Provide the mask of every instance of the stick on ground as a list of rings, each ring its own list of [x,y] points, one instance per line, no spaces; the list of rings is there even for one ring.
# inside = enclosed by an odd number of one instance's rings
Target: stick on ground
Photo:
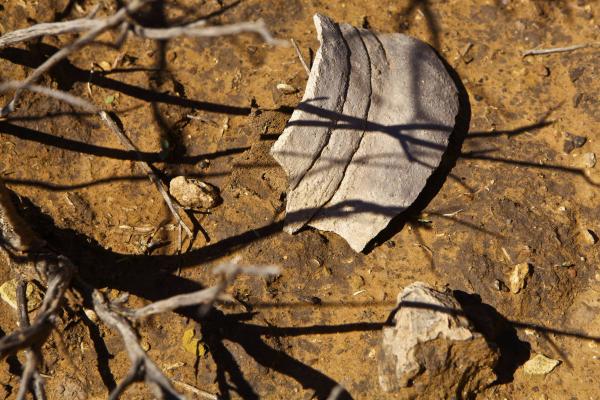
[[[557,53],[574,51],[580,49],[596,46],[598,44],[589,43],[581,44],[564,47],[551,48],[543,49],[532,49],[524,51],[522,54],[523,57],[534,55],[544,55]]]

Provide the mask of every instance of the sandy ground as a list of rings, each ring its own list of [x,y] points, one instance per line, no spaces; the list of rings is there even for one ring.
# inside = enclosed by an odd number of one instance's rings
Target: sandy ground
[[[338,20],[384,32],[403,32],[429,42],[460,76],[470,106],[461,113],[469,129],[450,174],[434,183],[412,211],[396,220],[366,254],[356,254],[337,235],[308,229],[292,236],[280,230],[285,208],[286,177],[267,152],[300,99],[307,77],[292,48],[270,47],[251,34],[217,39],[181,39],[160,43],[132,38],[120,49],[95,44],[70,57],[42,80],[43,84],[79,95],[118,114],[128,134],[165,179],[182,174],[198,177],[219,187],[224,202],[209,213],[192,215],[206,233],[198,235],[189,252],[177,255],[177,232],[159,193],[135,165],[135,159],[97,119],[52,99],[27,94],[14,115],[0,123],[0,170],[9,187],[20,197],[29,222],[78,265],[84,278],[114,294],[128,292],[131,307],[215,283],[210,267],[237,256],[245,263],[278,264],[284,272],[278,279],[243,278],[229,291],[240,300],[240,306],[220,307],[202,319],[194,309],[144,320],[137,328],[151,356],[174,379],[229,398],[324,399],[338,383],[355,399],[394,398],[381,392],[377,380],[377,352],[381,327],[394,305],[397,292],[415,280],[466,293],[470,303],[483,303],[497,325],[493,333],[504,357],[499,382],[478,395],[477,399],[600,399],[600,244],[590,244],[588,230],[600,235],[600,166],[586,167],[586,152],[600,156],[600,60],[597,47],[543,56],[522,57],[523,50],[599,42],[600,1],[505,0],[501,1],[387,1],[251,0],[232,3],[222,11],[217,1],[179,1],[177,6],[151,12],[144,19],[147,24],[179,23],[212,14],[214,24],[263,18],[276,37],[296,39],[306,57],[318,47],[311,16],[318,11]],[[84,319],[81,309],[66,310],[57,323],[60,331],[44,347],[44,368],[50,399],[104,398],[130,367],[119,336]],[[0,5],[1,33],[35,24],[84,16],[96,2],[58,0],[39,2],[8,0]],[[75,37],[66,34],[0,50],[0,80],[23,79],[35,66]],[[0,363],[0,398],[15,398],[23,354]],[[529,261],[534,271],[519,295],[497,289],[497,280],[507,283],[514,264]],[[562,361],[548,376],[527,376],[520,366],[538,352]],[[192,328],[204,349],[199,357],[183,350],[182,336]],[[14,311],[4,302],[0,306],[0,330],[5,333],[16,329]],[[567,133],[587,137],[586,144],[566,154],[564,147]],[[124,396],[129,399],[149,398],[146,389],[138,384]],[[115,12],[114,1],[100,1],[100,16]],[[275,87],[285,82],[299,89],[297,94],[281,94]],[[0,264],[0,282],[10,278],[9,268]],[[106,33],[101,39],[108,43],[116,37]],[[151,242],[166,245],[148,250]]]

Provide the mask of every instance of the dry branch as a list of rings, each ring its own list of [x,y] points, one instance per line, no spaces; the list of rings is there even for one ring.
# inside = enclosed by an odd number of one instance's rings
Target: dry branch
[[[580,49],[597,46],[599,44],[587,43],[582,44],[574,45],[571,46],[553,48],[541,49],[532,49],[524,51],[521,55],[524,57],[532,55],[544,55],[557,53],[574,51]]]
[[[101,34],[106,31],[119,26],[127,19],[129,14],[138,10],[147,3],[153,0],[133,0],[131,3],[117,11],[115,14],[105,19],[103,23],[93,28],[72,43],[60,49],[34,70],[32,74],[27,77],[23,82],[24,87],[34,84],[39,78],[51,68],[74,52],[79,50],[92,42]],[[4,107],[0,111],[0,117],[4,117],[14,111],[16,104],[20,98],[21,90],[17,90],[12,100]]]
[[[37,368],[41,359],[39,346],[34,344],[26,352],[26,360],[25,367],[22,373],[20,385],[16,398],[18,400],[24,400],[30,385],[33,384],[31,390],[37,400],[42,400],[46,399],[43,380]],[[22,328],[30,326],[27,306],[26,289],[27,284],[24,280],[19,280],[16,291],[17,309],[19,320],[19,326]]]
[[[98,114],[103,122],[107,125],[112,132],[116,134],[122,144],[128,149],[138,154],[139,159],[138,164],[157,188],[161,194],[166,204],[178,223],[185,231],[191,239],[193,236],[192,232],[183,221],[179,213],[183,211],[171,198],[165,185],[156,175],[151,168],[139,155],[139,151],[108,114],[87,101],[79,97],[71,95],[65,92],[36,85],[28,85],[21,81],[10,81],[0,84],[0,93],[10,89],[27,90],[39,93],[60,100],[77,107],[80,107],[89,112]]]
[[[257,33],[268,44],[284,46],[290,45],[285,40],[277,39],[273,37],[263,21],[259,20],[254,22],[242,22],[223,25],[210,26],[206,26],[204,20],[180,27],[162,28],[146,28],[138,25],[134,26],[133,31],[137,36],[147,39],[160,40],[170,39],[183,36],[197,38],[216,37],[241,34],[242,33]]]
[[[140,345],[137,335],[128,321],[110,308],[110,304],[99,291],[94,289],[92,294],[94,309],[100,319],[111,328],[117,330],[123,340],[127,352],[132,364],[130,371],[126,377],[114,390],[110,395],[109,400],[118,399],[128,386],[141,379],[145,381],[152,390],[154,395],[161,399],[166,394],[176,399],[184,399],[172,386],[169,380],[147,355]]]
[[[0,359],[20,349],[28,348],[26,366],[23,373],[17,399],[24,399],[31,382],[37,399],[45,399],[42,380],[37,370],[40,361],[39,350],[54,326],[52,322],[60,308],[65,292],[69,287],[77,270],[66,257],[53,253],[35,233],[29,229],[24,221],[17,213],[2,181],[0,179],[0,242],[10,256],[11,267],[20,279],[17,298],[20,323],[20,329],[0,339]],[[116,301],[112,303],[98,290],[90,286],[78,277],[79,285],[85,295],[91,299],[96,313],[102,322],[119,333],[123,341],[132,365],[128,374],[109,395],[109,400],[118,399],[131,384],[141,380],[145,381],[158,398],[184,399],[173,387],[170,381],[148,356],[141,346],[138,337],[129,320],[145,317],[153,314],[172,311],[181,307],[203,304],[210,304],[219,299],[226,287],[233,282],[240,273],[255,275],[271,275],[280,273],[276,266],[255,266],[241,267],[235,261],[214,267],[213,272],[221,275],[221,281],[213,287],[189,294],[178,295],[149,305],[137,310],[126,310]],[[33,324],[29,325],[25,292],[25,285],[23,279],[37,279],[47,285],[47,290],[40,310]],[[32,235],[27,240],[19,235]],[[202,392],[206,396],[213,395]]]
[[[37,24],[27,28],[10,32],[0,37],[0,49],[11,45],[45,36],[59,35],[69,33],[73,33],[86,31],[97,28],[105,23],[105,21],[98,19],[82,18],[64,22],[46,23]]]
[[[299,47],[294,39],[290,39],[293,46],[297,56],[301,64],[304,68],[307,74],[307,76],[310,76],[310,69],[305,60],[301,52]]]
[[[28,28],[7,33],[0,38],[0,49],[9,45],[33,39],[41,36],[77,32],[86,32],[82,36],[70,44],[62,48],[34,70],[23,82],[23,88],[17,88],[12,100],[0,110],[0,117],[4,117],[13,112],[24,88],[32,85],[45,73],[63,59],[91,43],[101,34],[112,29],[119,28],[121,32],[117,41],[119,47],[125,39],[130,27],[129,16],[154,0],[133,0],[131,3],[120,9],[115,14],[103,19],[95,19],[85,18],[64,22],[39,24]],[[137,24],[133,25],[133,33],[142,38],[157,40],[165,40],[183,36],[192,37],[216,37],[251,32],[259,34],[267,44],[287,46],[288,42],[273,37],[262,20],[251,22],[242,22],[218,26],[206,26],[206,20],[202,20],[180,27],[158,28],[146,28]]]
[[[231,285],[238,275],[242,273],[249,275],[270,276],[279,274],[279,268],[274,266],[240,266],[235,261],[232,263],[228,263],[217,266],[212,272],[216,274],[223,274],[223,279],[216,285],[212,287],[191,293],[174,296],[160,301],[155,302],[141,308],[127,312],[128,317],[135,319],[140,319],[155,314],[172,311],[179,308],[203,304],[211,304],[217,300],[231,300],[228,298],[220,298],[223,292],[227,286]]]
[[[184,229],[190,240],[194,237],[189,227],[185,224],[179,213],[182,212],[181,207],[174,202],[172,200],[168,192],[168,188],[166,186],[156,175],[148,163],[144,161],[140,156],[139,159],[138,164],[157,188],[171,212],[180,226]],[[139,152],[135,146],[122,131],[111,117],[105,111],[100,111],[99,116],[105,123],[117,136],[121,142],[125,147],[139,155]]]
[[[100,320],[120,334],[132,364],[128,374],[109,395],[109,399],[118,399],[132,383],[143,380],[148,384],[156,396],[183,399],[175,390],[170,381],[143,350],[131,321],[158,313],[169,312],[181,307],[212,303],[218,300],[231,299],[223,293],[240,273],[259,275],[278,274],[276,267],[241,267],[234,262],[216,267],[213,272],[222,275],[218,285],[200,291],[176,296],[150,304],[137,310],[127,310],[116,301],[109,302],[101,292],[82,281],[69,259],[53,251],[36,233],[32,231],[16,211],[8,191],[0,179],[0,245],[8,255],[11,271],[19,280],[17,300],[20,325],[18,330],[0,339],[0,359],[21,349],[26,349],[26,362],[16,399],[24,399],[30,389],[37,399],[45,399],[43,380],[37,369],[42,359],[40,349],[54,328],[54,321],[61,308],[66,291],[70,288],[73,278],[77,278],[78,287],[92,304]],[[133,0],[109,17],[96,19],[91,16],[66,22],[45,23],[5,34],[0,39],[0,48],[48,35],[57,35],[82,32],[82,36],[56,52],[38,67],[22,82],[11,81],[0,84],[0,92],[15,90],[12,100],[0,110],[0,118],[13,112],[23,92],[27,90],[57,99],[99,116],[125,147],[139,154],[135,146],[107,113],[86,100],[68,93],[34,84],[42,75],[71,54],[92,43],[103,33],[110,30],[117,30],[120,46],[130,32],[142,38],[154,40],[165,40],[177,37],[213,37],[250,32],[258,34],[269,44],[288,45],[285,41],[273,37],[262,20],[207,27],[204,20],[183,26],[157,29],[140,26],[129,17],[153,0]],[[139,164],[160,192],[181,229],[192,239],[192,233],[179,214],[182,210],[171,198],[164,183],[156,176],[149,164],[140,157]],[[47,288],[41,307],[30,325],[24,283],[29,281],[38,281]],[[213,399],[218,397],[178,381],[177,383],[199,395]]]

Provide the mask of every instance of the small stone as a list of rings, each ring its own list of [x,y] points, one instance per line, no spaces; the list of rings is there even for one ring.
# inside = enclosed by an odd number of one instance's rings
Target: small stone
[[[597,161],[595,153],[589,152],[587,153],[582,154],[582,162],[584,167],[587,168],[593,168],[596,164]]]
[[[535,67],[535,73],[540,76],[545,77],[551,76],[550,75],[550,69],[547,67],[543,65],[538,65],[540,66]]]
[[[140,345],[142,349],[146,352],[150,350],[151,346],[147,339],[143,338],[142,338],[140,342]]]
[[[204,356],[206,353],[206,349],[200,339],[195,337],[196,333],[193,327],[185,330],[182,338],[182,346],[185,351],[192,354],[196,356]]]
[[[0,286],[0,298],[16,310],[17,308],[17,300],[16,291],[18,283],[18,279],[12,279],[5,282]],[[30,312],[38,308],[42,302],[42,295],[35,285],[31,283],[27,283],[26,289],[27,309]]]
[[[505,283],[503,281],[496,279],[494,282],[494,287],[497,291],[508,292],[509,290],[509,289]]]
[[[560,364],[560,361],[558,360],[551,359],[541,354],[540,353],[526,362],[523,367],[525,373],[532,375],[544,375],[550,373],[554,368]]]
[[[106,61],[100,61],[98,64],[100,68],[104,71],[110,71],[112,69],[110,63],[109,63]]]
[[[581,236],[585,244],[589,245],[593,245],[597,243],[599,239],[597,234],[593,231],[591,229],[587,229],[583,228],[585,229],[581,229]]]
[[[85,308],[83,310],[86,316],[90,321],[95,323],[96,322],[98,321],[98,317],[95,311],[91,309]]]
[[[583,146],[587,141],[587,138],[583,136],[574,135],[570,133],[566,133],[565,136],[565,141],[563,147],[564,152],[568,154],[574,150],[575,148],[579,148]]]
[[[522,263],[515,265],[513,270],[510,276],[510,291],[515,294],[519,293],[526,285],[527,279],[530,273],[531,267],[529,263]]]
[[[284,83],[280,83],[276,85],[277,90],[285,94],[293,94],[299,91],[298,90],[298,89],[288,84]]]
[[[189,178],[183,176],[179,176],[171,179],[169,186],[169,192],[182,207],[197,210],[209,209],[218,205],[221,200],[218,188],[197,179]]]

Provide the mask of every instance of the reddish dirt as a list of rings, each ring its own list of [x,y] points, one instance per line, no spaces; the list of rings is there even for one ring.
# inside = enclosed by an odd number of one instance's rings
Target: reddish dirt
[[[21,198],[21,211],[41,234],[78,264],[82,277],[111,293],[130,292],[129,307],[214,284],[210,267],[239,256],[244,263],[278,264],[284,273],[278,279],[241,278],[230,291],[241,305],[219,307],[203,318],[195,308],[140,322],[138,329],[151,357],[174,379],[231,398],[300,399],[325,398],[338,383],[355,399],[395,398],[381,392],[377,380],[377,353],[381,327],[394,306],[397,293],[416,279],[461,292],[481,330],[498,343],[504,358],[499,382],[478,395],[480,399],[591,399],[600,398],[600,247],[584,241],[586,229],[600,235],[600,166],[586,168],[583,153],[600,154],[600,65],[597,47],[543,56],[521,57],[522,50],[598,42],[600,3],[592,0],[567,1],[521,0],[386,1],[252,0],[234,3],[221,13],[218,1],[179,1],[175,6],[146,15],[145,24],[191,21],[214,12],[213,23],[264,19],[276,37],[297,39],[305,55],[318,47],[311,16],[318,11],[334,19],[384,32],[403,32],[429,42],[459,75],[471,107],[460,116],[470,124],[460,154],[448,176],[430,187],[413,211],[398,219],[366,254],[356,254],[335,234],[307,229],[293,236],[280,231],[285,209],[286,176],[268,152],[301,97],[307,77],[292,48],[266,46],[253,34],[215,39],[179,39],[160,44],[131,37],[121,49],[91,45],[54,68],[40,83],[69,92],[116,112],[129,136],[165,179],[182,174],[197,177],[220,187],[223,203],[209,213],[192,215],[207,235],[199,234],[188,253],[177,255],[177,231],[159,193],[135,164],[136,159],[98,119],[52,99],[27,93],[15,114],[0,122],[0,171],[8,186]],[[120,338],[102,325],[89,324],[75,305],[62,313],[58,331],[44,347],[44,372],[50,399],[104,398],[130,367]],[[90,11],[96,2],[56,0],[45,2],[4,1],[0,8],[0,33],[39,23],[77,18]],[[0,50],[0,80],[22,79],[40,62],[76,37],[64,34]],[[0,363],[0,398],[15,399],[22,353]],[[496,279],[507,283],[513,265],[528,261],[534,269],[525,289],[518,294],[495,289]],[[562,361],[558,368],[546,376],[525,375],[521,364],[537,352]],[[193,327],[207,350],[200,358],[182,349],[182,335]],[[5,333],[16,329],[15,313],[6,303],[0,303],[0,330]],[[566,132],[587,137],[587,143],[567,154],[563,149]],[[141,383],[127,391],[126,399],[149,398]],[[283,81],[301,90],[286,96],[275,89]],[[102,1],[99,16],[115,12],[113,1]],[[0,264],[0,282],[10,278],[8,267]],[[104,72],[97,65],[116,62],[115,68]],[[150,252],[147,245],[164,241],[169,243]],[[101,41],[112,42],[117,35],[105,34]],[[492,327],[484,316],[495,315]]]

